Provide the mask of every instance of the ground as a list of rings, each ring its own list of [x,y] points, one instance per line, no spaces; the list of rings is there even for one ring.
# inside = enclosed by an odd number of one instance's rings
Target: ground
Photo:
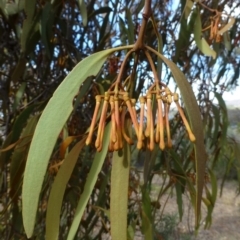
[[[203,227],[204,223],[203,221],[197,238],[194,237],[193,230],[194,218],[193,211],[189,204],[189,201],[187,197],[184,200],[185,213],[182,222],[177,224],[175,228],[175,232],[174,237],[171,237],[171,239],[177,239],[188,240],[192,239],[203,240],[240,240],[240,197],[237,193],[237,183],[233,181],[225,183],[222,196],[223,197],[219,197],[220,190],[219,189],[217,201],[214,209],[212,225],[210,229],[206,230],[205,231]],[[172,196],[167,204],[165,213],[173,216],[176,215],[177,211],[176,199],[175,196]],[[162,204],[164,204],[164,199],[161,200]],[[220,183],[219,186],[220,189]],[[203,212],[204,215],[204,209]]]

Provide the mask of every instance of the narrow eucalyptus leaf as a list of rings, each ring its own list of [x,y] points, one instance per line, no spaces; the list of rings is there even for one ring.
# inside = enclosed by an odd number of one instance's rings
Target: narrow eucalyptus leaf
[[[87,8],[85,3],[84,0],[78,0],[78,2],[82,18],[83,24],[83,26],[87,26],[88,19],[87,12]]]
[[[130,160],[131,156],[130,155],[130,146],[124,141],[124,146],[122,154],[116,151],[113,154],[112,164],[111,181],[110,204],[110,208],[111,230],[111,235],[112,239],[117,240],[127,240],[127,224],[128,202],[128,188],[129,180]]]
[[[76,95],[81,84],[91,75],[96,75],[102,66],[108,55],[114,51],[114,49],[111,49],[93,54],[82,61],[73,69],[59,86],[48,103],[40,118],[33,137],[28,156],[24,176],[22,193],[23,215],[23,221],[25,230],[28,237],[32,237],[35,221],[36,213],[38,205],[38,201],[45,173],[47,168],[48,162],[57,139],[60,132],[73,109],[72,101]]]
[[[63,198],[66,187],[69,180],[71,176],[73,170],[75,166],[80,153],[82,149],[85,145],[85,138],[84,138],[76,144],[71,150],[64,160],[64,161],[59,170],[52,186],[52,187],[49,198],[47,207],[46,222],[46,240],[51,240],[58,239],[59,231],[60,220],[60,216]]]
[[[74,239],[76,233],[83,215],[85,209],[92,192],[93,189],[97,181],[98,175],[101,170],[103,164],[107,154],[108,150],[108,146],[110,135],[110,130],[111,126],[109,123],[105,128],[103,142],[105,143],[101,152],[97,152],[95,155],[90,171],[88,174],[84,188],[84,189],[80,197],[76,210],[67,238],[67,240],[71,240]]]
[[[212,49],[210,47],[207,42],[202,36],[202,25],[200,16],[200,12],[198,10],[195,23],[194,32],[194,38],[197,45],[201,52],[207,56],[211,56],[214,60],[216,57],[216,52]]]

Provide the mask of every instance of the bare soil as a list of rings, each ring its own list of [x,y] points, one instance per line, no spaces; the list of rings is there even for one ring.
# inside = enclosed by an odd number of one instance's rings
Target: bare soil
[[[220,190],[220,186],[219,186],[217,199],[212,216],[212,224],[210,229],[204,230],[204,219],[206,214],[206,210],[203,204],[202,217],[203,220],[197,237],[194,236],[194,216],[192,207],[190,206],[189,199],[186,195],[184,198],[184,214],[182,222],[178,223],[175,230],[175,237],[170,239],[181,239],[212,240],[240,240],[240,197],[237,193],[237,183],[233,181],[225,183],[222,196],[219,197]],[[171,197],[169,197],[167,204],[165,208],[164,214],[168,214],[172,215],[177,214],[178,211],[176,202],[176,198],[174,195]],[[167,196],[161,199],[161,206],[165,203]]]

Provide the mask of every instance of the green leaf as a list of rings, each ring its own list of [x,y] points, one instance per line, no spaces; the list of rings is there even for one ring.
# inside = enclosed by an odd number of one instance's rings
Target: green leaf
[[[92,192],[97,180],[99,172],[100,172],[106,156],[108,151],[108,146],[110,135],[110,130],[111,126],[109,123],[105,128],[103,142],[105,143],[101,152],[97,152],[95,156],[89,173],[88,174],[84,188],[84,190],[81,195],[78,205],[76,209],[75,215],[68,234],[67,240],[71,240],[74,239],[76,233],[83,215],[84,211]]]
[[[86,79],[84,83],[81,87],[78,95],[74,104],[74,107],[73,112],[76,112],[78,105],[79,107],[80,101],[83,98],[90,87],[92,83],[93,79],[93,77],[90,77]]]
[[[221,111],[222,118],[221,119],[221,129],[222,127],[221,136],[221,141],[220,139],[221,146],[224,146],[226,142],[227,138],[227,132],[229,124],[228,118],[228,114],[227,109],[225,102],[222,97],[222,95],[216,92],[214,94],[218,101]]]
[[[82,149],[85,145],[85,138],[84,138],[76,144],[71,150],[64,160],[64,161],[59,170],[52,186],[52,187],[49,198],[47,207],[46,222],[46,240],[51,240],[58,239],[60,219],[60,215],[62,203],[63,198],[66,187],[79,156],[80,153]]]
[[[83,26],[87,26],[88,19],[87,12],[87,8],[85,3],[84,0],[78,0],[78,2],[82,18],[83,24]]]
[[[22,130],[26,123],[29,117],[33,112],[33,111],[36,106],[37,105],[33,104],[26,108],[18,117],[14,123],[12,130],[12,142],[13,142],[17,141],[22,131]]]
[[[230,21],[225,25],[224,26],[224,27],[219,30],[218,33],[218,34],[222,34],[229,30],[233,25],[235,22],[235,18],[231,17],[230,16]]]
[[[54,14],[52,10],[52,5],[50,2],[46,2],[46,3],[42,11],[41,18],[41,38],[44,45],[49,59],[51,59],[52,52],[53,48],[51,46],[50,41],[52,34],[52,28],[54,21],[53,23],[54,18]]]
[[[114,152],[112,162],[111,183],[110,202],[111,236],[113,240],[127,240],[127,223],[128,201],[128,191],[130,163],[130,146],[124,141],[124,147],[122,151]]]
[[[13,106],[13,111],[17,111],[16,110],[18,107],[23,95],[25,91],[26,86],[26,82],[22,83],[21,85],[16,93],[16,94]]]
[[[21,38],[21,47],[22,52],[25,52],[27,48],[27,43],[29,36],[30,31],[32,27],[36,4],[36,0],[25,0],[25,5],[24,7],[25,13],[27,17],[24,21],[23,24]]]
[[[213,129],[213,132],[211,132],[212,138],[212,140],[211,147],[215,145],[216,143],[219,132],[220,120],[220,112],[219,108],[214,105],[212,105],[212,110],[214,117],[214,127],[215,128],[211,128],[211,130]]]
[[[200,16],[200,12],[198,11],[197,10],[197,14],[195,22],[194,31],[194,38],[196,43],[198,47],[202,52],[204,54],[207,56],[211,56],[214,60],[216,57],[216,52],[212,49],[210,47],[207,42],[202,36],[202,25]]]
[[[27,62],[25,58],[20,58],[18,61],[17,65],[16,65],[11,77],[11,81],[13,81],[15,83],[19,81],[20,81],[20,80],[24,74],[26,66],[26,62]]]
[[[195,97],[191,86],[184,75],[176,65],[172,62],[156,51],[151,48],[147,47],[147,49],[153,52],[159,57],[167,64],[170,69],[175,80],[180,90],[187,112],[190,122],[191,128],[196,138],[194,145],[195,153],[196,177],[196,183],[197,185],[196,194],[195,221],[196,219],[195,225],[197,229],[200,223],[200,219],[201,203],[203,189],[204,183],[205,167],[206,165],[207,155],[204,144],[204,139],[203,128],[200,111]]]
[[[132,223],[132,224],[128,226],[127,233],[127,239],[130,240],[134,240],[135,232],[135,226],[132,225],[135,223]]]
[[[142,193],[142,231],[144,235],[145,239],[153,239],[153,224],[152,215],[151,210],[152,212],[151,205],[151,201],[149,192],[145,185],[141,187]]]
[[[11,158],[10,171],[10,181],[11,187],[10,196],[15,198],[17,196],[15,192],[19,191],[19,186],[22,182],[22,175],[23,173],[26,160],[27,152],[29,145],[30,145],[31,137],[33,133],[37,123],[39,115],[36,115],[31,118],[28,123],[24,130],[22,132],[21,136],[21,140],[19,144],[17,144],[14,150],[13,154]]]
[[[106,14],[103,20],[103,21],[99,34],[98,49],[102,50],[101,47],[102,49],[105,45],[106,39],[109,38],[110,34],[110,33],[108,30],[106,34],[106,31],[107,27],[109,24],[109,18],[110,12]]]
[[[32,236],[33,232],[39,196],[50,156],[54,147],[59,134],[73,109],[72,102],[75,95],[76,97],[80,85],[91,75],[96,75],[99,71],[109,54],[117,50],[121,50],[123,47],[118,47],[120,48],[110,49],[96,53],[86,58],[77,65],[69,74],[59,86],[49,101],[40,118],[33,137],[29,152],[24,175],[22,195],[23,213],[23,221],[25,230],[28,237]],[[129,46],[124,48],[130,48]]]
[[[106,14],[111,12],[113,10],[109,7],[102,7],[98,9],[90,14],[89,15],[89,19],[94,17],[95,16],[99,14],[102,14],[106,13]]]
[[[187,0],[186,3],[185,7],[184,8],[184,16],[186,20],[188,18],[190,13],[191,13],[192,8],[194,4],[192,0]]]
[[[0,172],[4,172],[4,168],[6,163],[9,161],[10,155],[12,151],[11,150],[9,154],[9,151],[4,151],[6,152],[0,152],[0,170],[1,170]],[[12,142],[12,135],[13,135],[11,131],[6,138],[6,139],[3,144],[2,147],[2,149],[7,148]]]
[[[231,40],[229,32],[225,32],[224,34],[223,32],[223,39],[225,47],[229,52],[231,49]]]
[[[216,201],[217,195],[217,182],[216,177],[212,170],[210,168],[209,170],[210,177],[211,181],[212,189],[212,195],[211,193],[212,198],[211,201],[214,207]]]
[[[126,14],[128,25],[128,36],[129,44],[133,44],[134,42],[134,25],[132,19],[132,15],[129,9],[127,7],[126,9]]]

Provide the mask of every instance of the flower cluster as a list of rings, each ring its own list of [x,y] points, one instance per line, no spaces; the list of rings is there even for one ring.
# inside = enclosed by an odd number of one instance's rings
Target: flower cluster
[[[177,93],[172,93],[167,86],[163,85],[160,88],[158,84],[153,84],[147,92],[146,96],[139,97],[140,111],[137,115],[136,106],[136,100],[130,98],[128,92],[124,91],[112,91],[105,92],[105,96],[99,95],[96,96],[96,104],[92,121],[86,141],[87,146],[91,143],[96,123],[99,117],[99,121],[95,146],[97,151],[101,151],[103,142],[103,136],[107,117],[111,122],[111,126],[109,147],[109,151],[116,151],[123,148],[123,143],[124,139],[128,144],[133,144],[133,140],[126,134],[124,126],[125,122],[126,114],[128,112],[131,118],[137,139],[137,149],[147,148],[152,151],[156,142],[163,151],[165,147],[172,148],[172,141],[170,132],[169,117],[170,104],[174,101],[185,126],[191,141],[195,141],[195,137],[192,132],[188,122],[181,107],[180,106],[178,100],[179,98]],[[100,114],[100,108],[102,102],[102,109]]]
[[[86,144],[88,145],[91,143],[94,130],[98,115],[100,111],[100,105],[103,99],[102,111],[101,112],[95,144],[97,151],[101,151],[103,142],[103,135],[105,127],[106,119],[109,117],[111,120],[111,126],[109,147],[109,151],[116,151],[123,148],[123,138],[128,144],[133,144],[133,140],[126,134],[124,126],[125,124],[125,117],[128,110],[130,115],[133,122],[134,127],[138,132],[138,126],[136,108],[135,109],[136,99],[130,99],[128,92],[121,91],[119,92],[105,92],[105,96],[97,95],[96,98],[96,104],[93,117],[88,136],[86,140]]]

